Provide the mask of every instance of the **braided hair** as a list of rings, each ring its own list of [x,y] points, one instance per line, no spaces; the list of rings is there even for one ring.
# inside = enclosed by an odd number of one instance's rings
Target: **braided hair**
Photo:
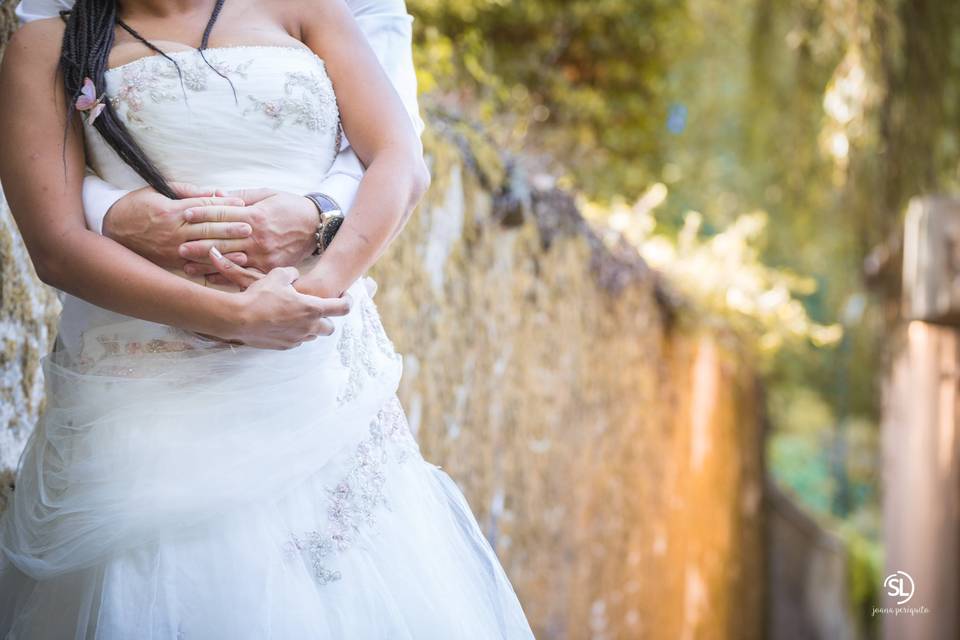
[[[85,78],[91,78],[98,93],[102,93],[106,85],[105,79],[109,55],[114,43],[116,25],[120,27],[151,50],[167,59],[175,66],[183,87],[181,70],[175,60],[143,37],[118,17],[117,0],[76,0],[73,9],[59,13],[65,22],[59,69],[62,74],[71,118],[76,99],[80,94]],[[114,109],[110,100],[106,99],[101,113],[94,121],[93,126],[126,164],[158,192],[169,198],[176,199],[176,194],[160,171],[134,139]],[[225,0],[217,0],[204,31],[199,51],[204,61],[216,73],[231,82],[226,76],[210,64],[202,51],[207,48],[210,35]]]

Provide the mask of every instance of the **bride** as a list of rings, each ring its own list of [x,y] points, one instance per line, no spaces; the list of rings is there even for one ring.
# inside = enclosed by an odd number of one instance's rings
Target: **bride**
[[[412,123],[342,0],[124,0],[79,0],[64,19],[38,20],[17,31],[7,48],[0,77],[5,105],[0,111],[0,180],[40,278],[66,293],[58,346],[44,362],[48,405],[22,456],[11,504],[0,520],[0,638],[281,638],[532,638],[513,590],[459,491],[445,474],[421,458],[396,396],[401,363],[379,320],[365,272],[399,231],[429,182]],[[259,184],[284,193],[305,194],[324,177],[338,151],[341,127],[366,169],[347,219],[320,255],[261,276],[211,250],[210,260],[230,279],[248,287],[202,286],[178,269],[164,269],[85,227],[80,190],[87,165],[106,181],[129,190],[146,185],[173,199],[173,182],[240,188]]]

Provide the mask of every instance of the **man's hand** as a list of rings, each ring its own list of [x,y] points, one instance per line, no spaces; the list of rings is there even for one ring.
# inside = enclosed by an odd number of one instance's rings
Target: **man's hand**
[[[266,273],[278,267],[295,266],[311,254],[316,247],[315,234],[319,219],[316,207],[309,199],[295,194],[260,188],[221,192],[216,195],[241,199],[245,206],[223,204],[219,203],[191,208],[185,212],[186,221],[201,231],[208,226],[244,224],[253,230],[248,236],[239,238],[222,237],[213,239],[208,233],[198,234],[198,238],[184,242],[179,249],[180,259],[188,261],[183,270],[192,275],[207,275],[210,282],[227,283],[210,259],[210,249],[215,248],[234,262]],[[245,260],[236,260],[237,254],[242,254]]]
[[[185,242],[206,238],[213,238],[222,240],[246,238],[253,232],[249,224],[237,223],[210,225],[192,225],[185,219],[184,212],[189,208],[216,206],[241,206],[245,203],[241,197],[216,197],[214,189],[199,187],[184,183],[171,183],[171,187],[182,199],[172,200],[147,187],[133,191],[119,200],[109,209],[103,223],[103,234],[158,265],[168,268],[183,267],[184,260],[179,253],[179,247]],[[240,253],[230,254],[230,259],[239,264],[246,263],[246,256]]]

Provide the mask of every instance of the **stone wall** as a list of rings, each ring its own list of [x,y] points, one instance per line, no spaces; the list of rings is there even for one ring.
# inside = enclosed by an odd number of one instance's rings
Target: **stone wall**
[[[670,304],[662,282],[629,247],[606,247],[581,218],[570,196],[551,188],[532,188],[473,127],[434,117],[427,142],[435,180],[428,199],[372,274],[381,285],[376,297],[389,333],[406,359],[401,396],[426,456],[446,469],[463,488],[483,528],[497,548],[540,638],[752,639],[763,635],[762,425],[758,387],[748,361],[721,329],[703,327]],[[4,404],[0,458],[6,466],[14,460],[38,408],[37,359],[47,345],[54,298],[33,278],[9,218],[0,224],[3,293],[0,317],[4,346],[0,391]]]
[[[724,334],[706,330],[672,312],[659,280],[630,248],[606,248],[579,215],[569,195],[550,189],[527,189],[523,179],[500,163],[494,150],[469,126],[435,120],[428,141],[435,180],[427,200],[374,273],[381,286],[376,298],[395,344],[406,356],[402,396],[427,457],[443,465],[464,488],[485,532],[493,540],[541,638],[752,638],[761,636],[763,609],[761,418],[753,373]]]
[[[42,378],[39,368],[40,357],[49,349],[56,324],[58,307],[55,295],[41,284],[36,276],[14,223],[3,206],[0,206],[0,509],[4,506],[5,489],[12,483],[12,473],[24,441],[35,423],[42,404]],[[0,52],[15,23],[13,7],[16,3],[8,0],[0,0]],[[0,190],[0,205],[3,197]]]

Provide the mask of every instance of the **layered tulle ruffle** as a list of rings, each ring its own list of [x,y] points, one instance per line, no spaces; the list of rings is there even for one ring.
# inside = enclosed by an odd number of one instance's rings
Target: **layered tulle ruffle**
[[[227,347],[170,328],[134,321],[87,332],[81,353],[56,353],[45,362],[49,407],[23,455],[13,502],[0,521],[0,630],[15,638],[529,638],[529,628],[509,583],[459,491],[444,473],[422,460],[395,395],[402,365],[383,329],[365,282],[353,286],[354,307],[332,336],[283,353]]]

